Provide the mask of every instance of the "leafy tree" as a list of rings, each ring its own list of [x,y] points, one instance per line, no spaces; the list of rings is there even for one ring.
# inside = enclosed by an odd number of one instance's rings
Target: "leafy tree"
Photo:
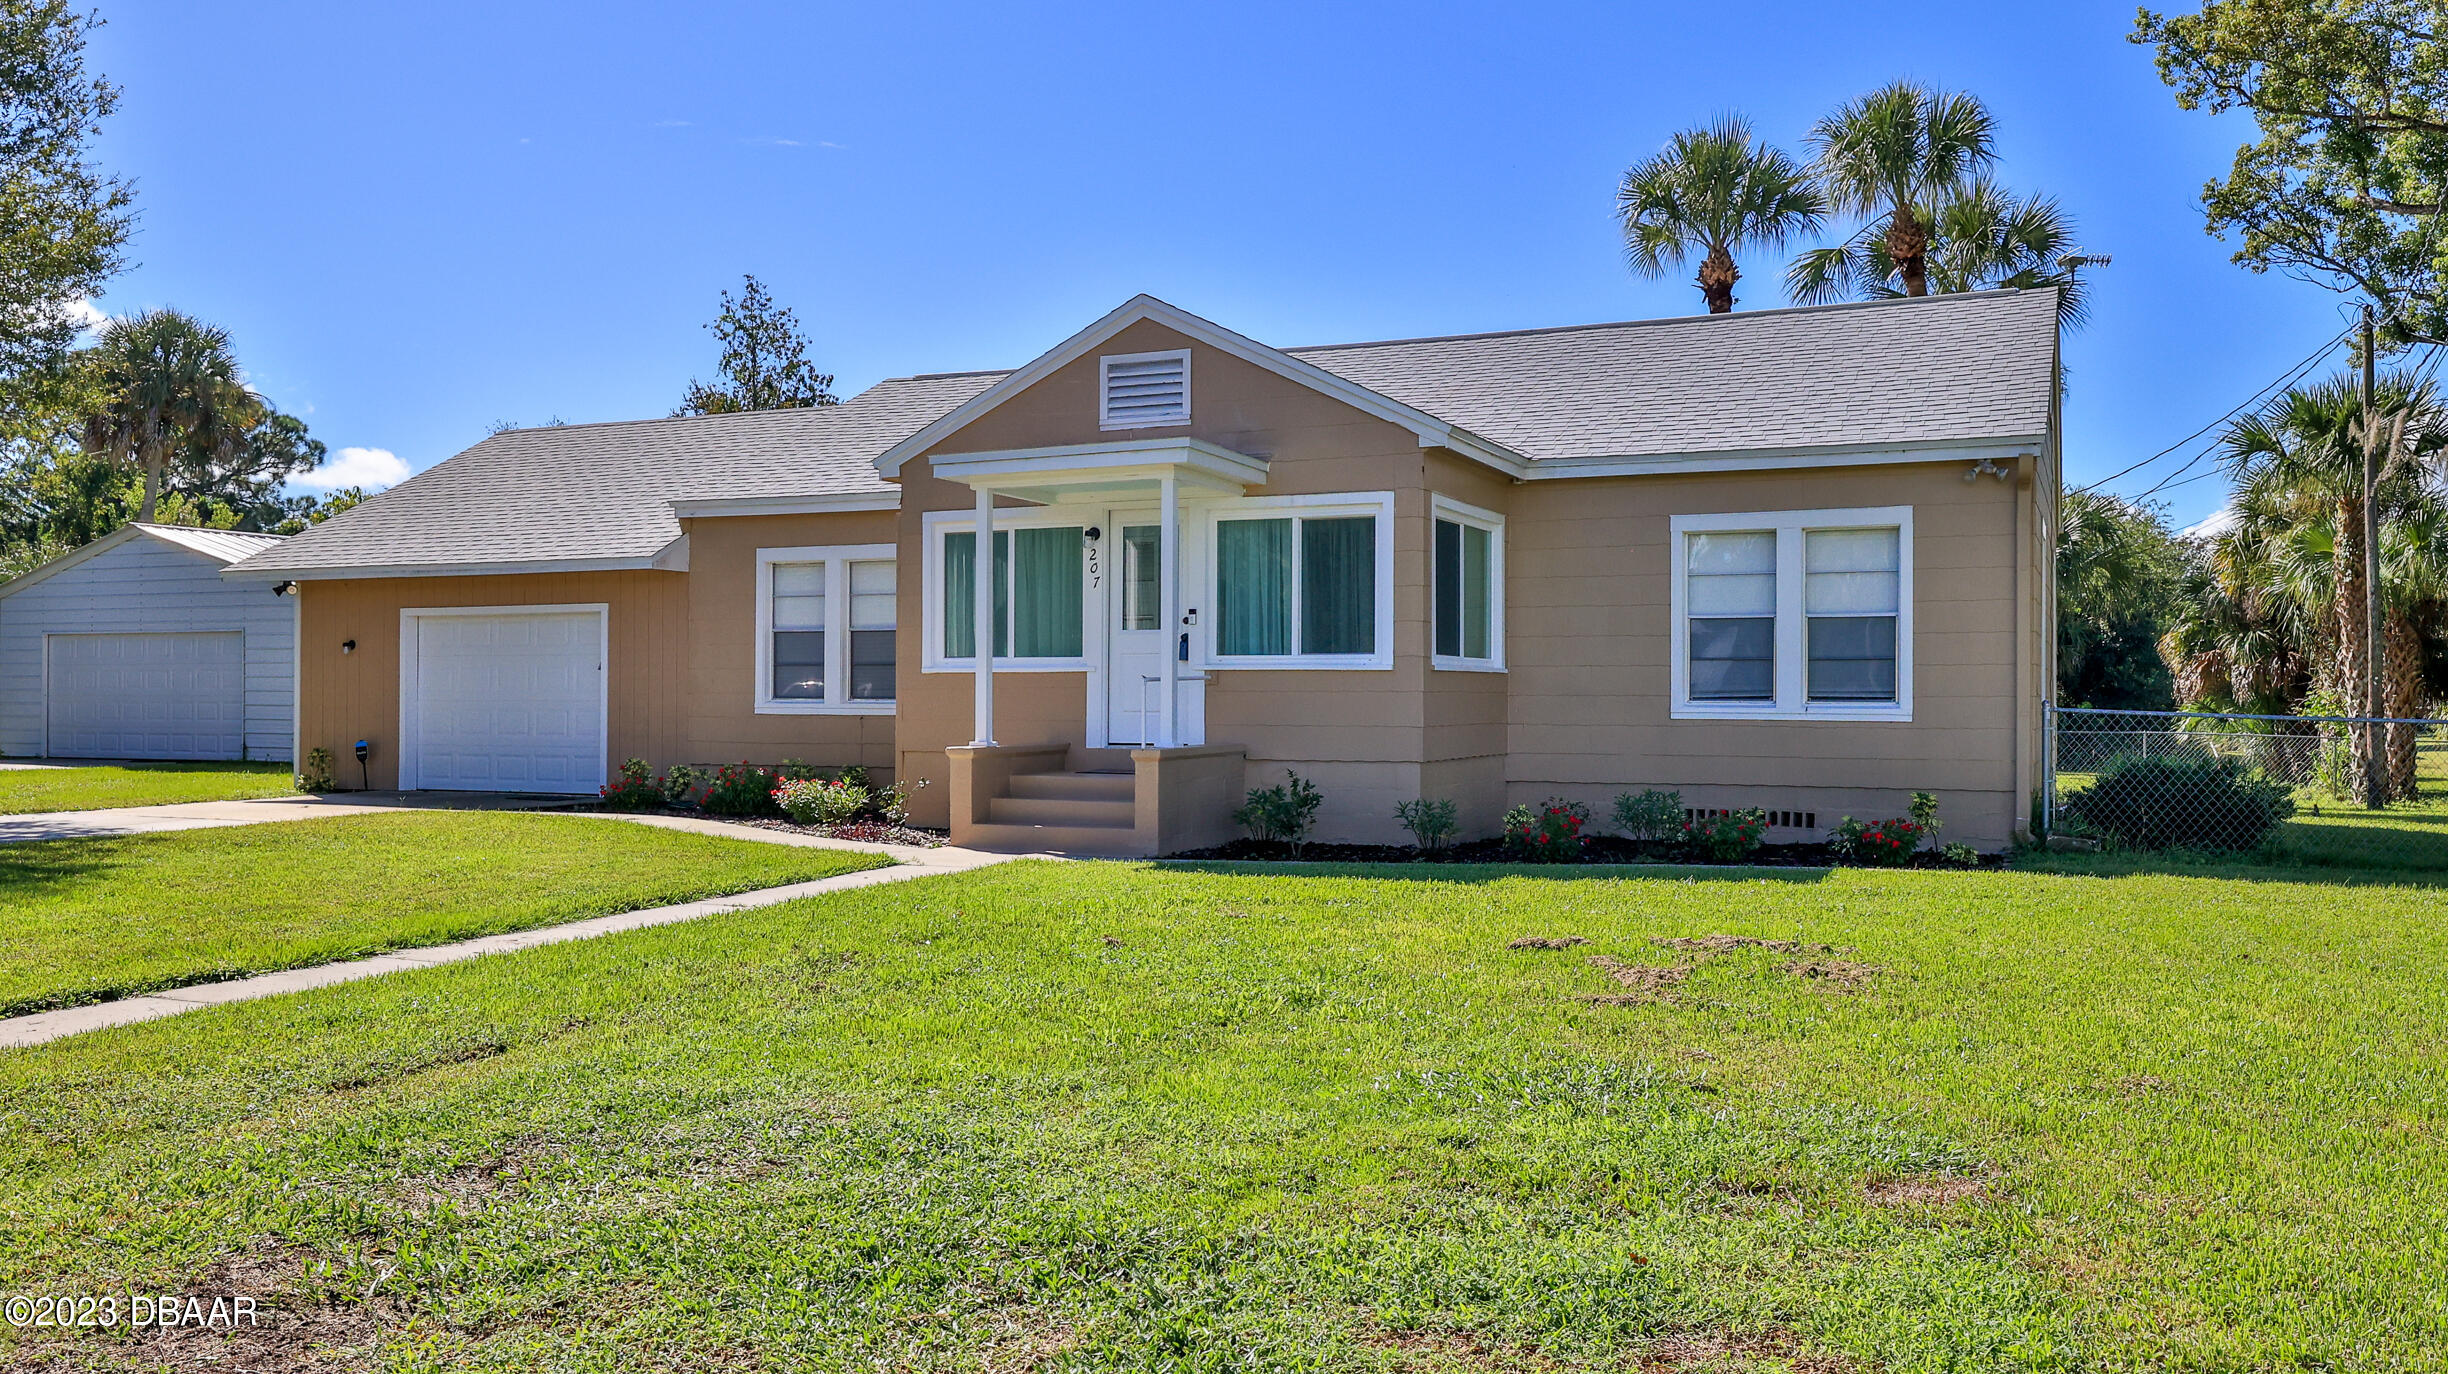
[[[95,407],[85,418],[85,450],[142,470],[144,481],[138,521],[153,521],[159,495],[174,463],[242,465],[263,420],[265,407],[243,384],[226,332],[173,310],[158,310],[109,322],[88,359],[96,388]]]
[[[2208,182],[2201,195],[2210,232],[2241,237],[2235,261],[2256,272],[2277,270],[2378,304],[2391,343],[2448,339],[2448,126],[2448,0],[2209,0],[2196,15],[2169,16],[2142,10],[2131,39],[2155,47],[2158,71],[2184,109],[2249,110],[2261,137],[2240,147],[2225,180]]]
[[[817,372],[806,356],[808,344],[791,309],[776,304],[762,283],[749,274],[738,297],[722,292],[720,316],[706,327],[723,346],[719,363],[725,382],[714,386],[692,380],[676,415],[703,415],[833,405],[832,375]]]
[[[2172,616],[2176,581],[2182,565],[2181,552],[2160,511],[2102,493],[2070,493],[2061,505],[2057,554],[2059,699],[2065,704],[2128,709],[2170,709],[2174,704],[2173,681],[2156,643]]]
[[[117,270],[132,223],[132,191],[123,181],[103,175],[85,156],[86,147],[116,103],[118,88],[84,70],[84,41],[100,21],[60,0],[0,0],[0,428],[19,433],[65,358],[81,325],[76,308]]]
[[[1927,290],[1938,293],[2060,287],[2060,323],[2079,326],[2088,311],[2085,290],[2077,274],[2060,263],[2075,248],[2072,223],[2056,199],[2035,193],[2018,198],[1983,176],[1943,200],[1914,208],[1914,219],[1927,227],[1924,267]],[[1843,244],[1806,251],[1788,267],[1788,292],[1798,301],[1814,304],[1849,298],[1892,298],[1908,294],[1885,224],[1873,222]]]
[[[370,494],[363,487],[351,486],[331,491],[320,498],[306,497],[289,498],[281,503],[280,518],[261,526],[266,532],[285,535],[298,533],[363,503]]]
[[[1778,247],[1791,235],[1816,231],[1827,216],[1827,201],[1798,162],[1780,149],[1757,143],[1747,119],[1728,114],[1707,127],[1676,133],[1665,150],[1627,169],[1618,190],[1618,214],[1632,267],[1643,276],[1660,277],[1697,251],[1701,259],[1696,279],[1710,313],[1727,313],[1735,304],[1733,289],[1740,276],[1735,254],[1746,245]]]
[[[1928,250],[1933,232],[1926,207],[1954,198],[1995,160],[1993,119],[1978,98],[1900,80],[1850,102],[1818,122],[1809,138],[1818,180],[1836,208],[1874,217],[1904,296],[1928,295]]]

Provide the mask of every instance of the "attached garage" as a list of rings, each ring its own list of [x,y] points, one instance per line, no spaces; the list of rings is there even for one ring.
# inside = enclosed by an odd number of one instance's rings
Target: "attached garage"
[[[286,760],[292,757],[295,602],[262,584],[223,581],[222,568],[279,541],[277,536],[166,526],[132,525],[0,586],[0,753],[16,756],[161,760]]]
[[[543,606],[410,609],[401,614],[401,788],[591,794],[607,781],[607,605],[547,605]]]

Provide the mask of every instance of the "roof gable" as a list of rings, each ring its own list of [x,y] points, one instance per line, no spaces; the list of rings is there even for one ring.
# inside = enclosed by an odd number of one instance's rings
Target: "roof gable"
[[[269,534],[131,522],[108,534],[0,584],[0,599],[68,571],[139,538],[147,538],[226,567],[257,551],[283,542],[284,536]]]
[[[1412,431],[1422,446],[1446,446],[1515,476],[1527,468],[1528,459],[1426,412],[1307,361],[1243,336],[1144,293],[1134,298],[1020,368],[1015,369],[878,456],[875,467],[883,478],[897,478],[906,463],[994,408],[1099,347],[1136,323],[1151,321],[1202,344],[1340,400],[1358,410]]]

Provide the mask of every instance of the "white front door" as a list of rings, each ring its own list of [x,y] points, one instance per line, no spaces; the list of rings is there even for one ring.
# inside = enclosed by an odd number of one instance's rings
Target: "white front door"
[[[1182,744],[1203,741],[1203,679],[1183,659],[1184,627],[1164,625],[1160,525],[1154,511],[1121,511],[1112,513],[1107,597],[1107,741],[1113,746],[1153,745],[1162,729],[1164,676],[1168,670],[1182,675],[1179,724]],[[1186,574],[1182,581],[1184,598],[1189,598],[1196,583]]]
[[[408,616],[404,630],[414,636],[404,733],[409,736],[402,785],[411,788],[570,793],[594,792],[606,779],[604,612],[591,609],[567,611],[557,607],[545,612],[431,613]]]

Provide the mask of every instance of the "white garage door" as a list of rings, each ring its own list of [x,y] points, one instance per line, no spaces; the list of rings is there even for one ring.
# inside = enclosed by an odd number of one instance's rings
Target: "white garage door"
[[[420,615],[409,622],[417,638],[405,786],[433,789],[592,793],[606,780],[601,615],[585,612]]]
[[[244,638],[241,632],[138,634],[55,634],[46,637],[46,752],[58,757],[208,760],[242,758],[244,734]]]

